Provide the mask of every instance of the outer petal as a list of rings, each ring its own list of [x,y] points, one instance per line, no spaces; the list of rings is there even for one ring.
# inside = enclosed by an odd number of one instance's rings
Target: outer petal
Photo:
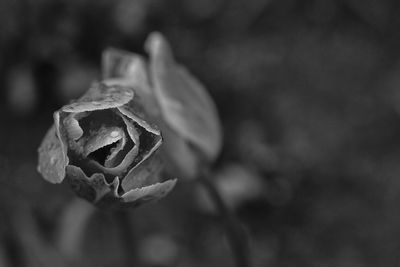
[[[94,174],[90,177],[87,177],[79,167],[70,165],[66,167],[66,177],[68,181],[77,195],[99,206],[114,207],[118,208],[123,204],[128,206],[135,207],[146,202],[156,200],[161,198],[168,194],[172,190],[176,183],[176,179],[154,184],[131,190],[121,195],[118,193],[120,184],[118,177],[114,178],[113,182],[109,183],[105,180],[104,175],[99,173]]]
[[[150,55],[151,62],[150,67],[155,94],[165,120],[171,128],[195,145],[204,154],[208,160],[213,160],[219,152],[221,147],[221,133],[220,124],[215,106],[211,98],[201,83],[197,80],[183,67],[175,63],[169,45],[160,33],[152,33],[148,39],[145,47]]]
[[[116,177],[112,183],[108,183],[105,179],[104,175],[99,173],[94,174],[90,177],[87,177],[81,168],[72,165],[66,166],[66,176],[68,181],[77,195],[90,201],[95,203],[102,199],[105,195],[114,193],[114,191],[118,185],[118,178]]]
[[[172,179],[174,180],[168,180],[164,182],[151,185],[135,189],[132,190],[126,193],[121,196],[123,202],[128,203],[132,203],[141,204],[141,203],[159,199],[165,196],[172,190],[175,185],[177,181],[177,179]]]
[[[46,180],[52,183],[61,183],[65,176],[65,168],[68,163],[68,159],[64,148],[62,142],[56,134],[56,126],[53,125],[48,131],[43,140],[38,150],[39,155],[38,170],[43,176]]]
[[[108,48],[103,52],[102,59],[102,67],[103,79],[123,78],[130,77],[136,80],[140,80],[144,81],[148,83],[148,77],[146,69],[146,65],[145,61],[143,57],[137,54],[113,48]]]
[[[140,102],[141,98],[137,97],[131,101],[126,105],[117,108],[124,115],[129,118],[148,131],[156,135],[161,135],[160,131],[155,123],[153,118],[148,116],[148,115],[146,111]]]
[[[160,126],[163,130],[163,137],[165,141],[160,148],[162,154],[166,163],[165,166],[167,173],[173,173],[179,177],[190,178],[196,178],[196,174],[197,176],[199,172],[200,163],[199,165],[200,152],[193,149],[187,142],[187,141],[180,136],[176,134],[173,130],[168,127],[164,127]]]
[[[108,109],[112,108],[116,108],[128,103],[134,97],[134,92],[129,88],[121,86],[116,85],[108,86],[102,83],[94,83],[87,93],[75,102],[72,103],[61,108],[62,112],[76,113],[90,111]]]
[[[124,191],[127,192],[132,189],[138,188],[152,184],[158,181],[156,179],[162,168],[163,165],[160,159],[157,155],[153,155],[144,161],[136,167],[130,170],[128,174],[124,178],[121,183],[121,185]]]
[[[154,93],[149,81],[148,67],[146,61],[140,55],[112,48],[109,48],[103,52],[102,61],[103,75],[104,83],[108,85],[117,85],[130,87],[134,90],[136,94],[140,96],[141,100],[140,100],[146,111],[146,113],[154,117],[159,114],[159,110],[156,99],[154,97]]]

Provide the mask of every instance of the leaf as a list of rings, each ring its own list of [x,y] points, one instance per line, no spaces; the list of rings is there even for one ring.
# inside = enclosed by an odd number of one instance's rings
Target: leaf
[[[53,125],[48,131],[43,140],[38,150],[39,155],[38,170],[42,175],[44,179],[52,183],[61,183],[65,176],[65,168],[68,163],[68,159],[63,149],[61,140],[57,137],[56,132],[56,126]]]
[[[202,84],[194,77],[182,66],[178,65],[174,60],[170,46],[160,33],[152,33],[146,41],[145,47],[150,56],[150,68],[152,80],[156,98],[160,106],[162,115],[169,126],[196,146],[211,162],[220,152],[222,140],[220,124],[216,108],[210,96]]]
[[[122,201],[128,203],[132,203],[134,202],[138,204],[144,202],[155,200],[159,199],[165,196],[172,190],[175,185],[177,181],[177,179],[172,179],[174,180],[168,180],[164,182],[151,185],[131,190],[120,197],[124,200]]]
[[[34,216],[34,209],[26,205],[20,205],[16,210],[15,214],[9,219],[13,220],[9,223],[14,227],[11,228],[15,241],[18,245],[18,253],[23,261],[29,263],[28,266],[35,267],[67,267],[69,266],[64,257],[60,253],[44,236],[42,229]]]

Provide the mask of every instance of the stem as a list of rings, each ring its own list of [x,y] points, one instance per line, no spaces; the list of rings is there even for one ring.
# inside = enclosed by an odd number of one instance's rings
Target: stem
[[[233,255],[235,259],[235,267],[250,267],[249,246],[249,241],[247,235],[243,226],[237,217],[229,208],[225,203],[217,189],[214,184],[210,181],[209,177],[211,177],[210,172],[208,171],[202,174],[199,179],[202,184],[208,192],[213,201],[217,208],[228,237],[229,242]]]
[[[85,237],[85,232],[89,222],[96,210],[92,205],[83,200],[76,198],[74,198],[68,205],[64,210],[61,216],[59,229],[58,230],[58,239],[57,243],[60,251],[69,259],[76,259],[81,257],[82,245],[83,241]]]
[[[119,228],[119,231],[123,246],[125,259],[125,266],[132,266],[137,264],[136,249],[136,243],[135,241],[133,227],[129,214],[128,215],[129,210],[127,211],[120,211],[116,212],[116,217]]]

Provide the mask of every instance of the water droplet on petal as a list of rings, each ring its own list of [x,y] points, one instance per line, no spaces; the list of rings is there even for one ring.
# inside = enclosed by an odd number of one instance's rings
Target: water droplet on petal
[[[53,165],[57,162],[57,158],[55,156],[51,156],[50,160],[50,164]]]
[[[119,132],[117,131],[112,131],[110,134],[110,136],[114,138],[119,136]]]

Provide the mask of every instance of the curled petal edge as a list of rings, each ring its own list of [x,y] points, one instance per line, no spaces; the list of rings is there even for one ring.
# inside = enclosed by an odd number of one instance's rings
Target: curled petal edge
[[[142,203],[162,198],[168,194],[174,187],[177,181],[177,179],[168,180],[163,182],[156,183],[151,185],[133,189],[125,193],[121,194],[118,191],[120,182],[117,176],[111,183],[107,182],[103,174],[99,173],[94,174],[88,178],[81,168],[72,165],[66,166],[67,175],[69,182],[78,196],[80,196],[92,202],[97,203],[101,202],[103,198],[107,196],[108,200],[116,201],[116,202],[133,204],[136,206]]]
[[[114,85],[109,86],[103,83],[94,83],[86,94],[76,101],[68,105],[62,107],[61,110],[62,112],[73,113],[77,113],[89,111],[101,110],[115,108],[122,106],[126,104],[132,100],[134,96],[134,91],[130,88],[122,86]]]
[[[116,191],[118,186],[118,179],[116,176],[113,181],[114,182],[108,183],[102,173],[96,173],[89,177],[83,172],[81,168],[73,165],[68,165],[66,168],[66,176],[69,183],[77,195],[95,203],[102,199],[103,197],[111,192]]]
[[[127,203],[140,202],[146,202],[159,199],[167,195],[174,187],[177,181],[177,179],[173,179],[139,188],[133,189],[129,191],[121,196],[123,202]]]
[[[118,107],[117,109],[124,115],[138,124],[149,132],[159,136],[161,135],[161,133],[157,126],[155,124],[151,124],[144,118],[143,117],[145,116],[139,116],[132,112],[129,106],[123,105],[125,106]]]
[[[127,192],[132,189],[143,187],[151,184],[155,182],[157,177],[161,171],[164,166],[161,160],[157,155],[153,155],[152,157],[144,160],[137,166],[136,166],[130,170],[121,182],[121,186],[125,192]]]

